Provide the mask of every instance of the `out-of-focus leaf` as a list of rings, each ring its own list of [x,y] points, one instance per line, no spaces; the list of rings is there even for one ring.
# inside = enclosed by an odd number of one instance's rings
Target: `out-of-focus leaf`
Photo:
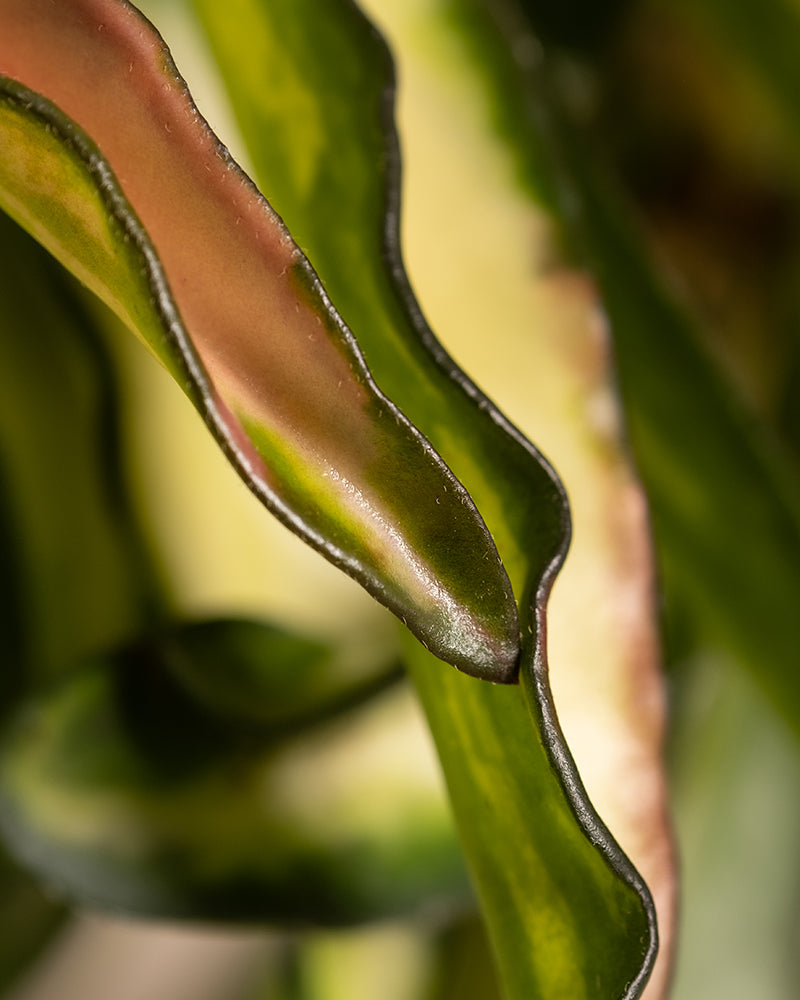
[[[140,648],[88,665],[21,710],[0,749],[0,825],[13,852],[44,881],[82,903],[154,917],[271,922],[292,925],[339,925],[432,906],[464,904],[470,894],[444,797],[426,758],[393,753],[397,742],[417,738],[419,722],[407,693],[373,701],[370,708],[348,712],[291,740],[212,712],[187,699],[158,663],[149,663]]]
[[[273,735],[305,726],[359,703],[380,692],[403,676],[401,665],[390,657],[368,670],[362,664],[357,671],[352,670],[344,655],[326,645],[269,624],[244,620],[217,619],[190,623],[164,629],[148,643],[151,653],[158,661],[158,673],[170,673],[185,693],[208,711],[237,724],[268,727]]]
[[[648,273],[639,248],[600,199],[590,201],[582,235],[604,289],[614,328],[620,380],[637,461],[648,492],[665,589],[689,603],[705,631],[744,661],[795,731],[800,733],[800,678],[796,669],[797,644],[795,595],[800,592],[800,493],[789,464],[782,460],[778,443],[749,416],[732,388],[704,355],[686,322]]]
[[[455,920],[437,933],[434,939],[434,952],[429,982],[424,995],[424,1000],[446,1000],[454,994],[466,1000],[502,1000],[491,958],[491,953],[484,928],[476,916],[472,915]]]
[[[776,104],[782,114],[793,127],[794,137],[792,143],[795,153],[800,153],[800,146],[797,142],[798,109],[800,105],[800,63],[797,57],[797,41],[800,34],[800,7],[792,0],[739,0],[735,3],[727,3],[722,0],[700,0],[696,2],[681,1],[670,6],[673,14],[677,11],[691,23],[705,31],[715,47],[728,46],[736,52],[737,62],[747,67]]]
[[[239,0],[231,8],[195,0],[229,86],[260,182],[312,258],[327,287],[358,336],[370,365],[389,393],[421,427],[467,487],[486,518],[522,603],[526,638],[523,683],[530,696],[528,709],[521,693],[463,684],[408,651],[444,763],[462,835],[486,912],[509,996],[590,995],[637,995],[649,971],[654,947],[650,897],[586,802],[551,707],[543,648],[543,606],[564,548],[566,530],[560,490],[536,454],[450,360],[428,330],[411,295],[399,258],[397,148],[391,127],[392,71],[383,46],[349,3],[267,3]],[[412,12],[419,39],[432,50],[435,15],[416,4]],[[354,267],[361,278],[356,292],[347,274]],[[499,307],[492,321],[504,323],[507,315]],[[375,163],[383,164],[382,176],[368,172]],[[564,281],[562,306],[573,288]]]
[[[149,616],[154,580],[143,564],[142,547],[121,483],[114,381],[110,364],[77,295],[52,259],[4,215],[0,215],[0,470],[2,480],[3,554],[0,584],[3,595],[3,683],[21,690],[92,650],[123,639]]]
[[[800,754],[795,736],[758,689],[753,678],[735,663],[721,661],[717,654],[701,650],[678,668],[679,699],[675,705],[672,745],[675,816],[681,844],[686,890],[682,907],[682,929],[673,992],[674,1000],[746,1000],[757,995],[761,1000],[788,1000],[796,994],[798,977],[798,918],[800,914],[800,861],[796,849],[800,834],[800,802],[796,793],[800,779]]]
[[[46,893],[30,874],[21,869],[3,852],[0,856],[0,925],[5,931],[0,937],[0,989],[4,994],[9,987],[44,950],[64,923],[67,913],[66,906]]]
[[[27,642],[28,638],[24,623],[24,604],[19,594],[23,563],[20,557],[20,547],[17,541],[15,519],[10,516],[10,506],[3,467],[0,464],[0,548],[3,570],[0,576],[0,643],[4,652],[4,668],[0,682],[0,717],[5,717],[22,695],[27,680],[26,673],[31,667],[28,657]]]
[[[548,43],[591,51],[602,44],[613,31],[631,4],[629,0],[609,0],[600,4],[584,0],[520,0],[520,4],[531,20],[539,36]]]
[[[236,167],[199,116],[155,31],[128,3],[87,0],[56,6],[37,0],[3,0],[0,69],[4,74],[0,124],[8,154],[0,163],[0,202],[139,333],[185,389],[249,486],[280,519],[399,615],[430,649],[466,671],[504,682],[515,679],[519,646],[518,616],[508,578],[485,526],[467,493],[418,431],[375,386],[352,336],[331,306],[313,271],[269,206]]]
[[[317,935],[302,942],[290,962],[286,962],[282,987],[276,990],[273,984],[245,998],[251,1000],[332,1000],[347,997],[351,1000],[370,1000],[377,996],[390,1000],[421,1000],[428,944],[418,928],[406,923],[395,922],[351,931]]]
[[[578,138],[565,124],[547,57],[530,60],[510,79],[492,71],[499,47],[490,45],[492,31],[514,38],[519,47],[538,52],[521,17],[497,18],[493,30],[480,5],[465,1],[460,6],[477,53],[482,53],[499,126],[513,152],[519,173],[531,190],[539,190],[543,147],[549,150],[556,205],[564,222],[564,235],[576,256],[590,265],[600,285],[612,327],[618,372],[638,467],[648,492],[665,588],[689,602],[706,629],[746,663],[796,731],[800,728],[800,677],[796,669],[795,595],[800,591],[800,495],[796,481],[773,439],[746,411],[734,390],[705,355],[687,321],[654,278],[646,254],[626,221],[624,209],[592,171]],[[548,109],[543,102],[543,94],[553,97]],[[508,12],[510,4],[491,8]]]

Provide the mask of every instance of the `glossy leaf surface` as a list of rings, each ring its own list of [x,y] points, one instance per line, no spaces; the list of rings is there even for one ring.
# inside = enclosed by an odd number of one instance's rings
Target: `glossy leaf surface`
[[[488,695],[444,676],[428,677],[429,664],[415,663],[415,676],[442,758],[461,834],[476,880],[508,997],[594,996],[639,996],[654,960],[653,926],[641,903],[648,891],[590,808],[570,758],[558,755],[558,728],[551,705],[540,722],[543,740],[531,740],[531,717],[517,690],[492,689]],[[531,697],[534,712],[540,712],[541,690]]]
[[[467,488],[488,523],[522,606],[563,555],[569,528],[563,492],[547,462],[494,407],[438,343],[421,314],[403,269],[399,243],[399,151],[393,127],[393,67],[385,43],[349,0],[264,3],[259,0],[237,0],[231,9],[196,0],[234,103],[259,182],[308,254],[335,304],[352,327],[368,362],[386,393],[425,434]]]
[[[524,686],[536,685],[530,701],[535,726],[520,694],[461,685],[424,662],[414,670],[447,773],[450,790],[510,996],[548,996],[554,988],[579,994],[594,973],[601,976],[609,993],[640,990],[648,971],[651,928],[636,892],[648,897],[586,805],[549,703],[543,648],[543,604],[566,537],[557,495],[514,430],[484,401],[467,416],[462,410],[469,397],[480,398],[430,334],[409,294],[399,259],[397,217],[383,218],[384,204],[396,211],[397,155],[391,130],[386,133],[392,76],[380,43],[346,4],[309,4],[304,22],[309,39],[297,43],[301,69],[280,58],[280,47],[293,33],[289,5],[241,2],[233,19],[217,6],[197,0],[232,94],[256,169],[279,211],[296,231],[357,334],[377,377],[388,384],[470,490],[490,526],[518,592],[534,598],[526,623],[532,637],[526,650]],[[352,135],[364,161],[385,163],[385,177],[351,186],[347,180],[364,169],[339,151],[343,130]],[[535,943],[567,913],[581,932],[540,953]],[[342,261],[356,258],[364,276],[357,301],[342,274]],[[284,109],[304,107],[302,134],[294,150]],[[415,11],[418,38],[427,37],[427,51],[435,51],[433,19],[426,20],[418,5]],[[327,66],[333,66],[349,100],[340,106],[333,86],[318,86]],[[289,166],[303,150],[303,177]],[[335,210],[339,225],[314,225]],[[359,247],[344,241],[353,230],[362,234]],[[420,392],[418,372],[436,391]],[[610,853],[603,859],[592,844],[599,840]],[[454,425],[462,431],[457,442],[449,434]],[[441,99],[432,85],[425,99]],[[536,659],[537,681],[528,673]],[[564,880],[565,869],[581,874]],[[553,307],[560,299],[554,282]],[[565,280],[562,295],[573,291]]]
[[[4,0],[0,68],[9,78],[4,85],[0,126],[14,156],[3,159],[0,186],[4,206],[125,319],[181,382],[249,485],[280,518],[401,616],[432,650],[468,671],[507,682],[515,676],[519,625],[509,582],[490,538],[469,497],[421,435],[375,387],[352,337],[331,307],[310,268],[271,209],[229,159],[196,112],[157,35],[132,7],[93,0],[62,6]]]
[[[598,974],[609,991],[635,996],[649,971],[654,949],[653,915],[647,892],[590,807],[572,765],[550,703],[544,654],[543,607],[566,544],[567,524],[563,494],[545,462],[473,386],[439,348],[418,313],[401,270],[397,248],[396,152],[386,116],[391,95],[389,66],[384,49],[349,5],[331,9],[353,32],[344,38],[345,50],[354,37],[374,62],[365,87],[361,76],[349,82],[341,105],[353,106],[358,124],[346,126],[353,136],[369,135],[363,162],[388,164],[388,178],[364,189],[371,198],[361,219],[368,236],[361,249],[320,253],[319,267],[333,297],[351,323],[382,386],[420,427],[469,488],[490,526],[522,604],[527,635],[524,686],[530,697],[529,712],[519,691],[510,691],[508,702],[481,694],[484,685],[450,685],[451,674],[437,669],[426,694],[462,821],[482,829],[479,839],[466,836],[511,995],[537,995],[556,986],[578,996],[595,986]],[[190,364],[196,400],[217,428],[232,450],[258,467],[244,436],[229,433],[236,422],[263,451],[264,442],[239,412],[229,421],[245,393],[224,366],[216,369],[198,341],[200,360],[220,387],[225,413],[209,395],[202,368]],[[493,575],[497,586],[485,617],[504,651],[460,647],[459,664],[474,672],[509,679],[517,663],[507,639],[517,629],[505,576]],[[528,955],[565,908],[570,916],[557,924],[582,926],[587,933],[560,942],[557,964],[548,968],[540,951],[528,962],[518,962],[520,947]],[[198,360],[189,350],[174,355],[157,324],[150,323],[151,338],[175,370]],[[340,260],[360,261],[357,284],[348,291],[334,280],[336,254]],[[527,797],[529,787],[543,787],[551,822],[539,828],[543,805],[534,808]],[[471,601],[486,596],[464,575],[462,561],[453,574]],[[493,748],[502,732],[502,749],[486,762],[475,757],[484,737]],[[448,534],[441,548],[466,550],[461,537]],[[329,67],[358,66],[357,60],[326,58]],[[174,140],[179,121],[166,117],[164,132]],[[18,791],[26,784],[12,768],[7,783]],[[487,787],[502,788],[509,798],[481,797]],[[314,52],[301,40],[293,44],[299,57]],[[58,116],[39,103],[39,110],[53,127]],[[542,889],[542,872],[562,873]],[[432,669],[426,659],[412,652],[418,669]],[[427,642],[437,627],[416,628]],[[322,19],[301,19],[311,33]],[[136,61],[121,64],[129,74],[139,69]],[[327,192],[329,203],[348,202],[334,197],[335,186]],[[443,522],[450,524],[448,511],[433,511]],[[182,314],[197,306],[183,307],[177,285],[175,291]],[[528,899],[540,903],[535,921]],[[298,23],[297,8],[283,13]],[[351,232],[351,224],[334,227],[337,232]],[[376,478],[384,474],[375,464],[369,470]],[[272,184],[265,175],[264,186],[272,198]],[[314,217],[305,204],[300,216]],[[341,149],[341,134],[332,146]],[[296,287],[287,301],[296,302]]]
[[[332,775],[314,741],[347,757],[348,738],[320,736],[301,746],[303,734],[378,694],[399,679],[392,659],[353,672],[334,649],[255,622],[221,620],[159,627],[154,640],[138,640],[113,659],[76,671],[73,658],[118,636],[143,628],[160,604],[154,575],[118,490],[118,424],[110,359],[103,354],[92,316],[45,252],[4,216],[0,216],[6,311],[0,348],[7,359],[3,451],[13,472],[2,529],[25,554],[23,583],[4,545],[3,580],[8,627],[21,632],[18,641],[4,629],[4,679],[19,678],[3,709],[15,731],[24,732],[40,752],[58,742],[65,760],[31,767],[22,786],[3,780],[4,814],[14,854],[51,888],[48,896],[7,859],[2,870],[5,903],[16,927],[7,952],[0,948],[0,979],[13,977],[58,928],[65,912],[64,897],[143,914],[216,919],[340,922],[413,908],[432,894],[460,901],[468,892],[438,788],[410,776],[398,802],[419,827],[408,839],[353,809],[365,784],[342,782],[336,804],[351,818],[318,853],[303,837],[303,828],[319,821],[299,805],[284,803],[283,821],[299,814],[297,830],[282,833],[285,850],[296,852],[294,864],[282,853],[277,876],[262,868],[244,892],[241,880],[264,845],[255,835],[268,825],[269,798],[260,783],[268,754],[280,756],[279,775],[298,765],[302,788],[316,771],[323,785]],[[211,823],[203,841],[202,824],[244,789],[252,792],[252,803],[236,815],[256,839],[248,850],[232,834],[228,869],[209,876],[198,859],[208,847],[226,851],[226,834]],[[359,845],[352,855],[370,859],[351,884],[346,845],[339,836]],[[49,469],[38,461],[57,427],[61,446]],[[125,815],[140,849],[129,854],[116,822]],[[58,694],[28,696],[14,715],[14,704],[28,691],[55,683]],[[384,781],[378,769],[363,776],[371,799]],[[11,755],[21,762],[30,746],[15,742]],[[85,808],[84,840],[71,825]],[[49,708],[55,701],[68,707],[67,716]],[[291,751],[284,749],[289,735],[301,742]],[[41,802],[57,807],[42,818]],[[69,510],[70,532],[60,519]],[[403,854],[405,840],[417,855]],[[282,754],[270,749],[283,739]]]

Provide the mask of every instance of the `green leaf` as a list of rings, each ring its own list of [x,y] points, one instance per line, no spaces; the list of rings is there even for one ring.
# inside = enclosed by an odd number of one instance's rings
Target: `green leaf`
[[[797,952],[791,929],[796,926],[800,864],[795,848],[800,836],[800,802],[796,793],[800,779],[800,750],[795,736],[742,667],[707,651],[699,651],[677,668],[672,753],[675,819],[681,841],[686,891],[682,913],[683,943],[678,955],[673,993],[676,1000],[743,998],[757,995],[765,1000],[788,1000],[797,991]]]
[[[6,930],[0,939],[0,989],[5,993],[18,979],[45,951],[58,931],[63,927],[67,913],[66,907],[43,890],[39,884],[26,872],[21,870],[4,851],[0,856],[0,925]]]
[[[586,244],[604,284],[615,330],[621,385],[639,466],[649,494],[666,590],[689,603],[703,630],[747,664],[792,727],[800,734],[800,681],[796,668],[795,594],[800,592],[800,494],[790,465],[781,460],[780,449],[767,430],[757,425],[731,387],[703,354],[686,322],[642,267],[640,250],[604,207],[593,203]],[[680,407],[676,407],[674,386],[680,386]],[[651,336],[642,338],[641,329],[647,328]]]
[[[55,99],[82,129],[46,101],[9,82],[5,87],[4,124],[27,155],[3,166],[5,202],[140,330],[142,337],[179,378],[240,467],[293,526],[400,612],[418,609],[411,625],[433,649],[471,672],[504,680],[515,678],[518,623],[507,577],[469,499],[438,458],[373,387],[350,339],[283,231],[199,125],[182,89],[151,60],[167,58],[144,31],[136,49],[121,28],[144,27],[124,5],[104,5],[102,23],[88,15],[99,7],[85,0],[69,8],[17,4],[0,66]],[[296,25],[301,20],[315,44],[342,41],[316,14],[328,8],[343,26],[345,59],[320,58],[318,48],[291,41],[298,56],[342,76],[341,90],[324,86],[314,97],[338,92],[337,102],[348,109],[344,129],[325,134],[320,163],[340,157],[343,135],[354,139],[363,163],[385,165],[386,175],[363,187],[367,204],[355,221],[347,218],[353,199],[362,189],[345,170],[326,191],[326,201],[342,212],[317,263],[330,293],[356,332],[380,384],[456,470],[489,524],[509,576],[514,581],[525,620],[523,689],[509,689],[506,694],[446,671],[418,650],[408,652],[436,732],[510,996],[547,995],[554,988],[571,996],[592,995],[598,983],[612,995],[636,996],[648,977],[656,939],[650,894],[588,804],[552,708],[544,653],[544,606],[569,533],[564,492],[546,462],[448,358],[421,319],[400,263],[396,209],[398,152],[388,118],[392,94],[390,60],[374,34],[349,5],[314,8],[314,17],[299,18],[297,5],[274,9]],[[149,789],[142,791],[139,756],[117,735],[108,670],[84,673],[78,682],[39,705],[40,733],[60,731],[66,718],[83,717],[82,736],[91,722],[112,722],[106,758],[147,803],[145,826],[155,834],[128,871],[116,855],[114,808],[106,812],[91,795],[95,776],[92,760],[84,782],[88,839],[72,826],[35,729],[19,728],[8,746],[7,827],[20,847],[41,858],[58,857],[69,878],[85,877],[91,894],[129,895],[130,905],[180,912],[190,894],[169,858],[175,823],[183,836],[200,836],[191,792],[153,804]],[[436,591],[400,580],[400,594],[385,591],[409,568],[407,561],[384,566],[359,534],[366,510],[335,494],[323,498],[342,508],[321,509],[309,442],[319,436],[334,449],[336,467],[352,485],[351,464],[380,493],[383,526],[401,524],[405,535],[397,549],[412,554],[410,572],[419,575],[421,554]],[[295,413],[297,400],[316,402],[293,367],[263,361],[266,346],[280,354],[287,341],[274,335],[254,346],[251,332],[283,311],[301,334],[291,349],[326,361],[312,367],[325,412]],[[215,884],[195,894],[188,911],[242,907]],[[148,240],[105,164],[105,156],[156,245],[175,297],[173,304]],[[248,380],[255,372],[270,400],[284,401],[292,417],[254,405]],[[141,124],[136,88],[150,83],[154,117]],[[317,218],[326,229],[325,213],[313,214],[321,188],[312,187],[297,218]],[[113,93],[114,117],[124,108],[127,129],[108,128],[106,93]],[[57,38],[44,33],[35,18],[57,18]],[[264,819],[260,828],[256,809],[241,824],[249,830],[271,830]],[[240,324],[231,324],[220,304],[236,302]],[[366,242],[339,243],[339,233],[367,233]],[[236,825],[236,808],[215,813],[219,822]],[[213,796],[223,802],[230,785],[212,780]],[[261,249],[272,240],[268,267],[259,269]],[[293,35],[284,31],[271,49],[279,54]],[[203,202],[202,230],[195,226],[194,202]],[[362,55],[373,61],[367,77],[359,75]],[[151,862],[156,876],[151,884],[139,877]],[[239,58],[258,34],[247,30]],[[348,265],[349,289],[335,277]],[[534,805],[530,789],[542,789],[544,799]],[[565,306],[567,283],[553,301]],[[95,74],[103,71],[103,98]]]
[[[526,703],[515,689],[482,689],[453,682],[453,677],[433,672],[414,657],[415,677],[443,763],[461,835],[474,874],[508,997],[637,997],[646,983],[655,958],[655,929],[646,886],[618,848],[588,802],[571,759],[565,749],[544,677],[540,674],[536,692],[529,674],[525,672]],[[529,710],[539,717],[539,738],[533,738]]]
[[[543,641],[544,604],[565,547],[567,528],[563,496],[547,465],[448,358],[427,327],[410,293],[398,250],[398,155],[389,117],[393,93],[391,64],[372,30],[347,3],[291,4],[238,0],[233,9],[195,0],[228,85],[259,179],[312,258],[329,291],[354,329],[378,380],[423,429],[471,493],[486,518],[522,603],[525,640],[522,677],[526,695],[462,683],[410,650],[407,655],[442,757],[460,828],[510,997],[596,994],[598,975],[608,995],[637,995],[649,973],[654,951],[653,917],[648,893],[588,804],[556,722],[548,688]],[[428,52],[436,52],[441,23],[415,7],[413,23]],[[570,310],[573,289],[567,281],[553,297],[553,308]],[[569,374],[569,367],[547,358],[546,373]],[[345,266],[358,266],[359,286],[349,281]],[[383,176],[376,179],[364,165],[383,164]],[[441,94],[430,85],[424,99],[439,103]],[[291,122],[303,111],[296,143]],[[303,31],[294,22],[300,8]],[[584,649],[589,673],[592,654]]]
[[[768,0],[756,4],[750,0],[741,0],[733,4],[712,0],[703,0],[697,3],[680,2],[672,7],[681,17],[710,35],[714,49],[724,46],[735,51],[738,65],[747,69],[767,92],[791,127],[789,138],[795,153],[800,152],[797,141],[798,103],[800,99],[800,69],[797,58],[797,38],[800,22],[796,4],[782,0]]]
[[[463,0],[453,7],[484,75],[498,132],[503,136],[520,180],[534,197],[541,194],[543,173],[549,180],[544,187],[561,223],[560,237],[574,258],[590,269],[600,288],[612,330],[619,383],[637,466],[647,491],[667,604],[687,606],[706,637],[720,643],[745,663],[795,731],[800,732],[800,678],[796,669],[795,594],[800,591],[800,495],[795,468],[774,436],[744,404],[739,392],[702,347],[696,330],[656,276],[647,249],[630,218],[627,206],[586,152],[587,142],[566,111],[568,99],[557,59],[546,48],[531,62],[499,66],[512,33],[523,50],[541,50],[519,9],[507,19],[481,3]],[[760,62],[768,58],[762,42],[764,31],[791,16],[772,5],[751,38]],[[783,78],[786,60],[779,44],[772,84]],[[739,6],[729,4],[731,25],[741,34],[742,20]],[[704,13],[716,6],[703,3]]]
[[[205,709],[234,723],[268,728],[273,735],[308,726],[379,694],[402,677],[402,667],[392,656],[369,666],[353,667],[347,654],[270,624],[245,620],[220,619],[187,623],[162,630],[147,641],[150,656],[158,656],[159,672],[170,673],[185,694]]]
[[[491,955],[484,930],[480,923],[474,916],[454,920],[436,935],[434,962],[429,986],[424,996],[426,1000],[445,1000],[454,994],[467,1000],[502,1000],[491,961]]]
[[[0,125],[6,146],[15,152],[0,164],[0,203],[99,295],[138,333],[185,389],[249,486],[280,519],[399,615],[428,647],[465,670],[500,681],[514,680],[520,631],[510,585],[491,539],[469,496],[423,437],[377,388],[351,335],[331,306],[315,275],[277,217],[234,164],[199,117],[158,36],[132,7],[92,0],[56,7],[38,1],[13,3],[5,15],[0,64],[6,78],[1,90]]]
[[[725,374],[705,350],[692,323],[665,291],[621,199],[583,153],[582,136],[568,121],[554,66],[544,59],[534,71],[518,78],[515,92],[498,87],[493,96],[498,105],[517,107],[518,128],[509,138],[520,172],[532,187],[539,167],[543,136],[561,180],[559,212],[572,253],[592,269],[600,287],[612,327],[619,381],[637,464],[648,494],[667,602],[688,606],[705,637],[719,643],[745,664],[795,731],[800,733],[800,677],[796,668],[796,595],[800,590],[800,493],[795,465],[768,427],[758,421]],[[541,93],[553,95],[548,116],[541,115]]]
[[[120,641],[149,619],[157,587],[152,570],[145,564],[144,547],[124,489],[120,458],[119,417],[111,362],[75,289],[51,257],[4,215],[0,214],[0,447],[2,566],[0,573],[4,700],[13,700],[21,691],[52,675],[93,649]]]
[[[86,664],[20,710],[0,747],[0,827],[14,854],[46,883],[83,904],[161,918],[331,926],[378,918],[431,905],[464,905],[470,894],[444,798],[423,757],[393,755],[395,742],[415,739],[419,722],[406,692],[371,700],[370,707],[338,712],[323,725],[317,717],[290,730],[215,712],[186,696],[162,664],[163,648],[138,644]]]
[[[487,399],[439,345],[420,312],[402,265],[399,243],[399,151],[392,123],[393,71],[390,55],[374,29],[349,2],[262,3],[257,0],[236,0],[231,8],[194,0],[221,65],[260,184],[312,260],[329,295],[356,334],[360,346],[382,389],[424,433],[469,491],[491,530],[522,607],[563,556],[569,526],[563,491],[547,462]]]

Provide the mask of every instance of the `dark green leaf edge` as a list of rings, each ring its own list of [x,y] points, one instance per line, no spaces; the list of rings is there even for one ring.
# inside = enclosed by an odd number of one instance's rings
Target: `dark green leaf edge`
[[[417,336],[436,364],[499,427],[517,442],[551,477],[561,503],[562,542],[538,580],[529,582],[528,593],[519,600],[524,635],[520,663],[520,680],[528,709],[542,737],[543,745],[553,769],[559,777],[569,806],[587,838],[603,856],[609,868],[640,897],[650,932],[650,939],[639,973],[628,986],[621,1000],[636,1000],[645,988],[658,954],[658,929],[654,902],[647,885],[597,813],[588,796],[560,726],[550,687],[546,645],[546,609],[553,583],[565,560],[571,539],[571,522],[568,498],[560,479],[548,461],[479,388],[448,354],[427,323],[415,296],[403,262],[400,233],[400,214],[402,159],[394,112],[397,92],[397,80],[392,54],[383,36],[373,27],[375,43],[383,52],[385,82],[381,116],[385,145],[386,204],[383,237],[385,262],[396,291],[406,310]],[[351,7],[364,17],[354,0],[346,0]]]

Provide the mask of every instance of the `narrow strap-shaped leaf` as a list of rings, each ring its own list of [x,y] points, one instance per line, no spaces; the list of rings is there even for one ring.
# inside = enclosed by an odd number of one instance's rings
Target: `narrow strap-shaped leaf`
[[[655,961],[656,937],[648,890],[598,819],[586,796],[557,726],[552,704],[541,710],[543,678],[527,698],[539,720],[539,732],[533,736],[529,710],[516,688],[483,690],[456,682],[412,656],[415,682],[423,700],[445,771],[462,839],[473,871],[508,998],[632,998],[640,996]],[[527,670],[523,682],[527,690],[530,683]]]
[[[461,899],[466,889],[446,820],[412,841],[427,859],[419,866],[408,860],[398,877],[377,863],[364,876],[378,874],[375,896],[336,873],[348,869],[330,846],[298,874],[289,864],[277,882],[264,874],[242,891],[242,873],[253,860],[237,843],[231,847],[230,871],[213,882],[187,862],[177,875],[168,869],[159,888],[152,851],[118,857],[113,849],[117,827],[104,828],[102,808],[94,812],[91,792],[99,793],[97,775],[85,773],[87,761],[109,757],[108,785],[100,785],[155,844],[166,835],[141,800],[185,792],[202,816],[226,805],[217,785],[201,779],[223,759],[235,756],[234,770],[258,767],[267,747],[361,703],[398,679],[398,668],[390,661],[352,671],[332,649],[256,622],[212,621],[161,627],[149,645],[139,640],[113,661],[113,701],[84,716],[86,731],[78,722],[69,754],[76,763],[74,795],[98,821],[93,842],[69,845],[69,830],[41,828],[35,805],[52,793],[50,770],[37,771],[20,787],[5,789],[14,815],[11,847],[41,879],[80,903],[89,899],[115,909],[131,905],[147,916],[168,913],[212,917],[292,919],[299,912],[282,899],[300,892],[303,919],[324,922],[375,915],[381,907],[405,909],[432,894]],[[92,319],[56,262],[9,219],[0,214],[0,278],[4,307],[0,321],[3,391],[2,451],[12,473],[2,497],[13,509],[0,525],[25,558],[16,560],[3,544],[2,582],[13,599],[3,603],[12,633],[3,629],[3,680],[14,701],[57,669],[73,668],[58,688],[78,700],[88,680],[64,660],[143,625],[142,587],[153,582],[140,570],[125,515],[115,504],[118,451],[108,363],[91,351]],[[63,900],[41,892],[30,876],[2,858],[0,881],[7,913],[13,915],[14,933],[0,949],[0,983],[14,976],[46,943],[66,912]],[[194,820],[168,834],[176,864],[198,847]],[[48,735],[62,720],[43,710],[40,702],[26,702],[22,711],[36,714]],[[122,717],[117,742],[104,736],[103,711]],[[362,849],[378,853],[395,847],[364,830]],[[114,767],[124,755],[141,764],[138,782]],[[423,791],[418,804],[424,815],[436,810],[437,796]],[[254,797],[252,823],[263,827],[267,805]],[[241,792],[241,783],[224,781],[218,782],[229,794]],[[97,756],[86,754],[85,739],[97,740]],[[145,886],[130,904],[138,876]],[[27,851],[48,839],[52,849]],[[104,858],[91,865],[93,846]],[[47,450],[53,439],[59,443],[55,456]],[[414,818],[416,800],[405,803]]]
[[[307,252],[338,309],[356,332],[359,344],[384,391],[425,434],[468,490],[490,527],[522,608],[563,557],[568,543],[569,519],[562,485],[544,457],[505,417],[445,351],[423,317],[403,267],[400,245],[400,152],[394,125],[394,69],[386,44],[351,0],[235,0],[228,6],[193,0],[220,62],[255,169],[255,176]],[[537,623],[529,616],[525,627],[534,629]]]
[[[86,0],[55,6],[41,0],[3,0],[0,69],[4,74],[0,118],[5,154],[0,162],[0,202],[127,321],[180,381],[250,487],[284,522],[398,614],[431,650],[469,672],[507,682],[516,676],[519,627],[511,587],[491,539],[469,496],[418,431],[376,388],[350,333],[332,308],[309,265],[270,208],[231,161],[197,113],[157,34],[127,3]]]
[[[473,461],[479,472],[472,477],[480,485],[482,481],[481,505],[485,498],[487,517],[490,510],[499,526],[513,524],[501,549],[516,560],[513,571],[526,600],[535,598],[537,612],[527,623],[532,630],[541,624],[541,608],[565,544],[565,523],[563,499],[546,466],[538,462],[535,452],[529,448],[439,351],[421,324],[417,324],[417,347],[411,351],[428,359],[422,366],[430,368],[431,356],[435,361],[434,385],[455,387],[461,405],[439,410],[450,426],[438,435],[456,442],[461,433],[460,421],[454,415],[469,417],[469,424],[501,428],[499,433],[476,434],[472,441],[474,458],[462,460],[466,473]],[[565,905],[570,908],[587,904],[587,911],[606,915],[615,891],[629,904],[621,926],[605,928],[609,933],[602,944],[607,948],[609,940],[628,940],[629,948],[610,949],[619,964],[610,969],[603,964],[610,981],[636,990],[646,974],[653,947],[651,916],[647,910],[647,895],[618,854],[596,854],[584,834],[589,833],[609,846],[607,835],[598,825],[586,821],[591,814],[581,788],[572,780],[563,741],[551,718],[547,718],[543,732],[551,754],[541,758],[547,768],[554,766],[559,779],[550,805],[571,825],[576,804],[584,827],[575,827],[581,863],[597,877],[604,870],[608,871],[612,894],[594,893],[595,878],[576,880],[568,889],[559,886],[539,915],[546,919],[547,912]],[[504,742],[508,749],[507,757],[491,761],[490,773],[501,775],[508,767],[515,776],[509,787],[519,796],[527,785],[527,770],[536,756],[522,755],[521,771],[513,750],[520,745],[513,739]],[[514,859],[514,845],[510,843],[494,858],[489,880],[496,879],[504,867],[522,877],[522,885],[534,885],[542,865],[525,865],[528,857]],[[527,943],[541,931],[541,925],[525,925],[525,908],[513,907],[507,913],[515,929]],[[595,982],[595,968],[591,960],[585,965],[570,960],[564,965],[573,987],[584,981]],[[523,744],[531,735],[529,716],[511,710],[504,721],[524,735]],[[469,718],[469,696],[461,693],[453,704],[457,711],[452,721],[457,725]],[[507,491],[496,494],[487,485],[498,471]],[[412,307],[403,283],[393,286],[395,295],[400,286],[399,302],[404,309]],[[507,514],[503,512],[504,503],[523,482],[518,504],[512,504]],[[461,733],[463,747],[468,747],[475,736],[470,730]],[[482,726],[489,725],[486,707],[482,707],[477,718]],[[530,988],[536,977],[518,982],[511,980],[522,989]],[[520,965],[521,975],[531,976],[531,964]],[[436,428],[436,420],[431,420],[425,431],[432,435]],[[539,851],[548,841],[547,834],[535,844]],[[535,648],[541,653],[543,637],[540,631]],[[597,940],[587,941],[589,953],[597,947]],[[514,705],[520,705],[518,694],[513,691]],[[642,936],[635,932],[631,938],[630,929],[638,927]],[[565,781],[568,795],[563,795]],[[463,688],[464,693],[476,688]],[[500,829],[505,821],[501,816]]]
[[[392,124],[393,74],[384,46],[348,2],[285,3],[237,0],[229,7],[196,0],[229,86],[256,169],[279,211],[296,230],[356,333],[370,363],[466,484],[487,519],[523,603],[526,637],[523,678],[526,695],[455,681],[409,649],[408,658],[431,723],[509,997],[637,996],[648,978],[655,952],[654,917],[648,893],[588,804],[558,726],[549,693],[544,645],[544,606],[568,536],[565,501],[546,464],[448,358],[427,327],[412,299],[399,256],[398,153]],[[431,21],[414,6],[418,37],[435,51]],[[357,260],[360,283],[353,287],[342,263]],[[304,109],[297,136],[289,125],[298,108]],[[571,285],[565,281],[562,306],[569,309]],[[375,163],[384,165],[382,178],[371,173]],[[588,674],[595,651],[586,650]]]

